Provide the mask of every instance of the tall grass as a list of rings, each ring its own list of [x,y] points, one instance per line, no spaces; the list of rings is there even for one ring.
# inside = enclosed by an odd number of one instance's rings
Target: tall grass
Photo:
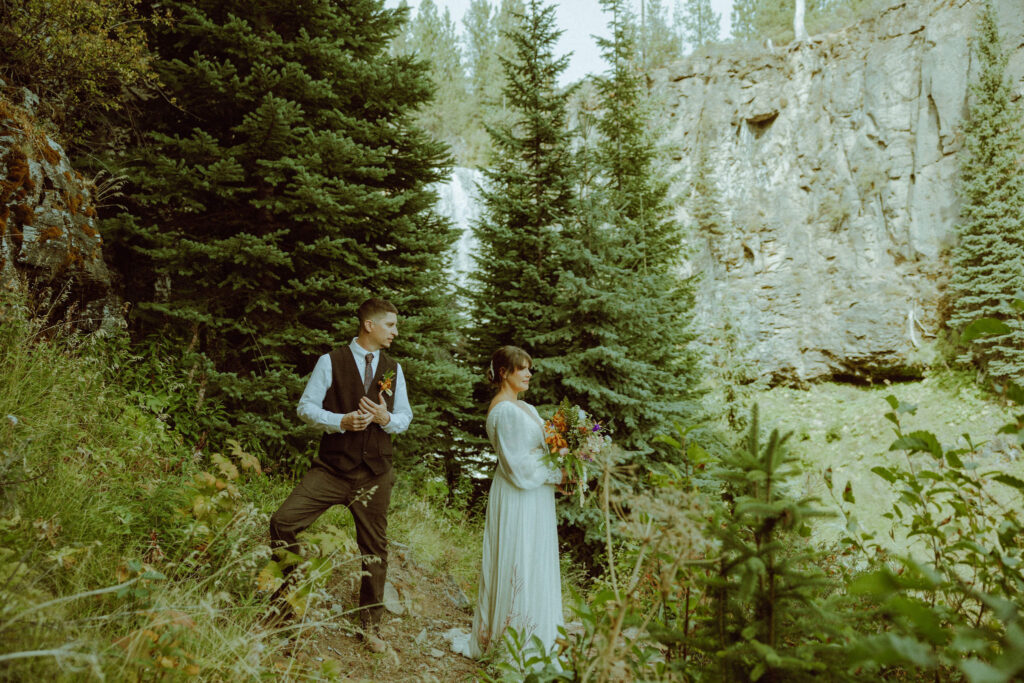
[[[15,680],[146,680],[194,676],[216,680],[253,680],[280,675],[290,678],[330,678],[314,660],[283,656],[289,641],[337,624],[340,616],[326,608],[327,578],[356,580],[360,562],[354,556],[350,515],[335,508],[313,527],[307,546],[306,575],[321,571],[318,582],[308,580],[304,594],[305,618],[273,628],[260,626],[274,582],[268,576],[267,517],[286,496],[294,482],[271,479],[259,472],[257,460],[236,445],[232,453],[203,455],[149,407],[126,372],[146,366],[130,362],[125,342],[102,334],[81,337],[65,326],[47,327],[18,292],[4,291],[0,300],[0,678]],[[449,516],[407,480],[395,490],[391,537],[415,546],[418,563],[455,575],[464,585],[479,559],[461,548],[479,549],[479,528]]]

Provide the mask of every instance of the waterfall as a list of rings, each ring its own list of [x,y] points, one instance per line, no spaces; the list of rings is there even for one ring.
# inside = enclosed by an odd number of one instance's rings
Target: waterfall
[[[438,199],[437,209],[440,214],[450,219],[461,234],[455,245],[451,267],[457,286],[462,289],[466,286],[469,273],[473,267],[477,244],[472,231],[472,225],[480,216],[481,206],[478,185],[483,182],[484,176],[479,170],[457,167],[447,182],[437,185]]]

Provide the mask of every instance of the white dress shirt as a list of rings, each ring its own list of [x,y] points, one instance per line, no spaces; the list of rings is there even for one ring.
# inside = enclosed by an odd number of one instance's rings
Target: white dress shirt
[[[325,433],[340,433],[344,432],[340,425],[343,415],[323,409],[323,401],[333,382],[332,362],[328,353],[319,358],[298,403],[297,414],[304,422]],[[381,428],[388,434],[397,434],[405,431],[411,422],[413,415],[408,399],[407,390],[401,365],[398,363],[392,389],[394,393],[393,412],[389,413],[390,421]],[[354,338],[349,346],[361,377],[362,376],[366,354],[373,353],[371,366],[375,377],[380,358],[380,351],[372,352],[363,349]],[[371,389],[370,398],[376,401],[375,393]]]

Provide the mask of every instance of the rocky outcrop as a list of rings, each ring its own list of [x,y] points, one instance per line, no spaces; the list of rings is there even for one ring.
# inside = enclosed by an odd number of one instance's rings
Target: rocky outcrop
[[[26,282],[31,297],[50,317],[68,317],[75,328],[91,330],[122,321],[117,298],[113,295],[111,275],[102,258],[101,238],[96,227],[95,186],[73,169],[63,149],[41,131],[32,114],[32,95],[25,92],[25,102],[16,104],[0,95],[0,281],[6,287],[17,287],[18,282]]]
[[[690,181],[701,146],[706,145],[728,222],[720,234],[698,234],[688,268],[701,275],[696,332],[711,344],[730,349],[729,363],[746,364],[754,374],[795,382],[831,377],[876,378],[913,373],[930,338],[941,333],[946,249],[953,243],[959,206],[957,196],[959,129],[966,113],[973,68],[970,47],[979,0],[907,0],[843,30],[815,37],[809,42],[742,55],[727,53],[698,55],[657,75],[654,88],[669,105],[664,140],[674,151],[680,217],[685,220]],[[1017,93],[1024,93],[1024,4],[1018,0],[995,0],[1009,60],[1008,74]]]

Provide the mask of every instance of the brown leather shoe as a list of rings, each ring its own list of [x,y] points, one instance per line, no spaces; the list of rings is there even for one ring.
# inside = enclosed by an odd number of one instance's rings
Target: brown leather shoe
[[[365,628],[359,632],[359,638],[364,644],[367,649],[374,653],[379,654],[385,653],[389,648],[388,643],[380,635],[378,628]]]

